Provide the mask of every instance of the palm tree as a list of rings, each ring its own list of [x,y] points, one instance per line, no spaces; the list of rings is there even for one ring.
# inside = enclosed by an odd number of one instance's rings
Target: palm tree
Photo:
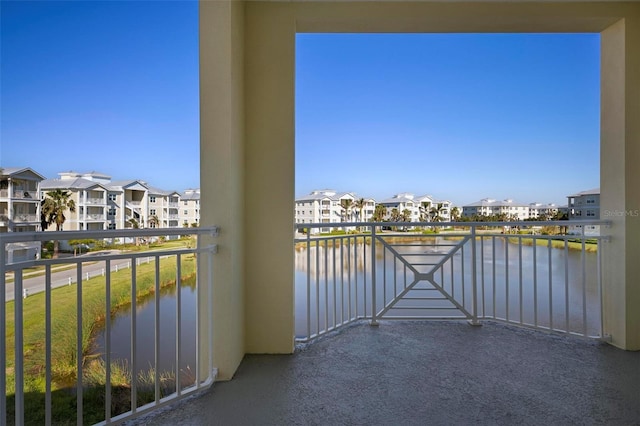
[[[419,207],[420,215],[420,221],[424,222],[429,221],[429,213],[431,206],[432,205],[430,201],[422,201]]]
[[[55,223],[56,225],[56,231],[63,231],[63,225],[66,220],[64,213],[68,208],[70,212],[75,212],[75,202],[71,198],[72,194],[68,191],[59,189],[47,192],[45,197],[41,204],[41,221],[42,229],[45,230],[51,225]],[[53,257],[57,259],[59,250],[59,242],[56,238],[54,242],[54,252]]]
[[[343,221],[349,221],[350,217],[353,200],[349,199],[341,199],[340,202],[341,207],[343,210]]]
[[[159,226],[159,217],[158,219],[157,215],[151,215],[148,220],[148,225],[149,223],[150,228],[155,228]]]
[[[443,203],[437,203],[437,205],[432,207],[429,211],[429,215],[432,222],[440,222],[442,219],[441,214],[444,208]]]
[[[384,205],[377,204],[375,207],[374,213],[371,219],[371,221],[376,222],[382,222],[385,218],[387,214],[387,209]]]
[[[363,219],[362,215],[364,207],[365,207],[366,203],[363,197],[354,202],[354,206],[357,210],[358,214],[358,221],[362,221]]]
[[[453,221],[458,221],[460,217],[460,213],[459,208],[454,206],[451,210],[451,217]]]

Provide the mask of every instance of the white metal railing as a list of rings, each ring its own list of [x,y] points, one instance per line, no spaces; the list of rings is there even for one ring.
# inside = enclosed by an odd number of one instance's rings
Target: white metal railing
[[[76,423],[118,423],[167,404],[211,385],[216,375],[211,354],[213,342],[210,323],[204,341],[198,330],[212,319],[211,313],[198,313],[199,305],[185,306],[182,283],[189,273],[195,275],[187,290],[195,289],[195,298],[206,294],[208,306],[212,306],[213,255],[218,251],[215,244],[205,245],[202,237],[218,235],[216,226],[187,229],[154,229],[12,233],[0,233],[0,370],[7,373],[0,376],[0,424],[51,424],[74,421],[63,408],[76,406]],[[134,245],[126,251],[122,245],[112,245],[108,250],[75,257],[40,259],[40,245],[52,240],[65,241],[82,239],[105,243],[130,241]],[[177,248],[141,249],[138,243],[163,237],[190,235],[196,241]],[[56,357],[61,347],[67,349],[69,358],[76,360],[62,370]],[[105,345],[100,353],[91,353],[97,330],[102,330]],[[124,339],[111,336],[118,322],[126,320],[128,324]],[[146,292],[150,315],[144,313],[141,292]],[[160,370],[161,357],[172,366],[169,372]],[[129,349],[118,355],[112,350],[118,343]],[[161,322],[168,316],[175,319],[173,327]],[[182,366],[192,357],[195,371]],[[195,349],[189,358],[184,352],[190,343]],[[140,358],[147,348],[152,348],[150,359]],[[192,322],[186,323],[186,312],[194,313]],[[206,271],[207,280],[196,274],[197,270]],[[169,303],[162,295],[167,291],[174,302]],[[12,252],[34,250],[26,256]],[[167,345],[167,337],[172,335],[175,343]],[[146,337],[148,344],[139,343]],[[122,408],[123,399],[128,405]]]
[[[15,213],[12,219],[16,222],[39,222],[39,217],[35,214],[29,214]]]
[[[466,319],[475,325],[484,318],[527,327],[590,337],[604,338],[602,326],[602,292],[601,261],[610,222],[604,221],[551,221],[537,222],[523,221],[519,222],[388,223],[346,223],[296,224],[295,254],[296,268],[296,336],[299,341],[307,341],[357,320],[368,319],[374,324],[381,319]],[[542,235],[542,231],[571,231],[575,234]],[[316,234],[313,229],[332,230],[334,234]],[[406,227],[411,227],[409,232],[398,232]]]
[[[105,198],[98,198],[92,197],[88,197],[84,199],[84,203],[87,204],[106,205],[107,203]]]

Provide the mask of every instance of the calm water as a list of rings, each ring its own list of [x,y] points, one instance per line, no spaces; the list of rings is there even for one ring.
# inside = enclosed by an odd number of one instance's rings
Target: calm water
[[[186,380],[195,374],[195,351],[196,289],[192,282],[183,284],[180,289],[181,303],[181,342],[180,349],[181,363],[179,367]],[[163,291],[159,306],[160,314],[160,339],[159,344],[160,352],[159,365],[160,371],[176,372],[176,308],[177,300],[175,287]],[[154,295],[147,300],[137,304],[136,314],[136,343],[137,347],[136,368],[137,372],[146,371],[154,367],[155,335],[155,310]],[[111,332],[111,361],[120,360],[131,366],[131,309],[120,311],[112,321]],[[95,354],[105,354],[105,329],[99,333],[96,342]]]
[[[565,328],[568,321],[570,331],[584,331],[583,319],[586,306],[588,334],[596,334],[599,330],[599,305],[598,301],[596,253],[584,253],[584,275],[581,251],[546,248],[506,244],[502,238],[484,240],[477,244],[477,257],[483,261],[477,263],[478,308],[480,316],[496,317],[548,326],[552,319],[554,328]],[[307,249],[295,250],[295,291],[296,337],[312,334],[332,324],[358,315],[371,314],[371,246],[360,243],[335,248],[322,246],[309,248],[310,266],[310,282],[307,281]],[[471,250],[469,241],[461,251],[433,273],[433,280],[456,298],[467,309],[471,310]],[[378,310],[402,289],[405,282],[410,284],[415,276],[388,250],[377,244],[376,262]],[[192,283],[181,286],[181,359],[180,370],[190,376],[189,370],[195,372],[195,333],[196,291]],[[176,295],[174,287],[163,293],[160,303],[160,371],[175,371],[176,335]],[[149,370],[154,364],[154,339],[155,307],[153,297],[137,306],[136,338],[137,350],[136,371]],[[131,310],[122,310],[113,321],[111,333],[112,359],[130,363],[131,339]],[[418,264],[428,251],[437,259],[437,251],[447,251],[448,247],[418,247],[394,248]],[[104,330],[97,336],[95,353],[104,354]],[[419,271],[427,273],[432,266],[420,266]],[[421,283],[417,287],[432,287],[429,283]],[[440,238],[434,240],[441,244],[446,242]],[[442,308],[442,315],[452,312]],[[307,321],[307,311],[312,319]],[[421,313],[414,310],[408,314]]]

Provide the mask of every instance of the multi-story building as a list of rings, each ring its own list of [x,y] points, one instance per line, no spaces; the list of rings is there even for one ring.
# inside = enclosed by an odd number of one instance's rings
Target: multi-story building
[[[295,199],[295,217],[296,223],[334,223],[355,221],[359,211],[354,218],[355,204],[355,202],[358,198],[354,193],[346,192],[339,193],[334,190],[315,190],[308,195]],[[310,233],[328,232],[330,228],[313,228]],[[368,207],[363,210],[363,214],[373,214],[372,210]],[[373,202],[375,208],[375,201],[368,199],[368,203]]]
[[[59,179],[46,179],[41,183],[41,187],[44,197],[49,191],[62,190],[70,192],[70,199],[75,203],[75,211],[67,211],[65,214],[66,219],[63,225],[65,230],[100,230],[107,229],[109,212],[107,202],[107,198],[108,188],[104,185],[104,175],[95,174],[96,180],[92,179],[92,174],[83,174],[69,171],[71,172],[67,172],[59,173]],[[55,230],[55,227],[49,227],[48,230]],[[99,183],[101,179],[103,183]]]
[[[418,222],[420,219],[420,213],[421,201],[415,198],[414,194],[410,193],[399,193],[388,199],[383,200],[377,203],[383,206],[387,209],[385,219],[389,219],[393,220],[393,211],[396,210],[399,215],[403,215],[405,211],[408,211],[408,221],[413,222]],[[429,199],[424,203],[432,203],[431,199],[427,197]]]
[[[552,203],[548,204],[538,203],[540,202],[529,203],[529,218],[532,219],[543,219],[543,218],[548,220],[552,218],[557,214],[559,210],[558,206]]]
[[[45,178],[30,168],[11,168],[0,168],[0,233],[9,232],[32,232],[41,230],[40,211],[40,182]],[[8,244],[6,254],[8,262],[22,261],[36,258],[40,252],[40,243],[23,242]]]
[[[466,217],[481,216],[495,216],[499,215],[510,220],[525,220],[529,218],[530,205],[519,203],[511,199],[498,200],[486,198],[476,202],[463,206],[462,216]]]
[[[148,227],[153,228],[173,228],[181,226],[181,218],[179,210],[180,206],[180,194],[175,191],[167,191],[152,187],[148,187],[148,210],[146,213]]]
[[[451,221],[451,210],[452,208],[451,201],[447,200],[439,200],[435,199],[430,195],[425,195],[420,197],[416,197],[420,214],[418,219],[421,221],[431,221],[435,220],[441,222],[447,222]]]
[[[186,189],[180,196],[180,209],[179,213],[182,226],[193,226],[193,224],[199,224],[200,218],[200,188],[196,189]]]
[[[600,219],[600,188],[595,188],[567,196],[568,200],[568,219],[573,221],[582,220],[595,220]],[[583,231],[582,225],[573,225],[569,227],[568,232],[578,234],[585,233],[585,235],[599,235],[600,229],[599,225],[586,225]]]
[[[591,219],[600,219],[600,188],[595,188],[590,190],[579,192],[579,193],[567,196],[568,200],[568,211],[570,220]]]

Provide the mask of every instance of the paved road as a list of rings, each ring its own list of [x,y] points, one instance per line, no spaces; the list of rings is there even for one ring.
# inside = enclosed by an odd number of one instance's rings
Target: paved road
[[[77,268],[74,266],[73,268],[57,272],[52,272],[51,277],[52,288],[56,288],[77,282]],[[23,288],[27,291],[27,295],[31,295],[45,291],[45,276],[38,276],[30,278],[27,277],[23,279]],[[105,261],[92,261],[91,263],[83,264],[82,269],[83,280],[87,280],[87,274],[92,277],[104,274],[105,270]],[[130,260],[111,261],[111,270],[114,271],[130,267]],[[14,300],[15,294],[14,282],[6,284],[5,292],[7,301]],[[120,251],[112,251],[110,252],[99,252],[106,254],[116,254]],[[73,258],[76,259],[89,255],[84,255]],[[91,253],[91,257],[95,257],[96,253]],[[146,259],[139,260],[144,263]]]

